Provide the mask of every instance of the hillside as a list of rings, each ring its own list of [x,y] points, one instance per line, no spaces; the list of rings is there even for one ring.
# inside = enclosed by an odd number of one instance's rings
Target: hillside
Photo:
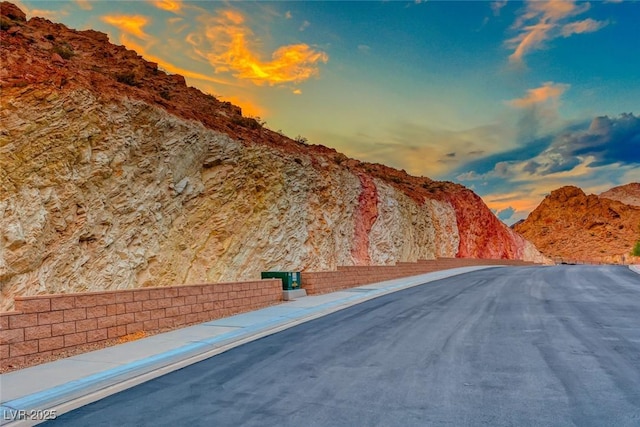
[[[331,269],[339,265],[387,264],[443,256],[544,260],[536,248],[497,219],[476,194],[458,184],[411,176],[383,165],[363,163],[325,147],[297,142],[263,127],[258,121],[242,116],[240,108],[186,85],[183,76],[167,74],[125,47],[110,44],[106,35],[95,31],[75,31],[41,18],[26,20],[24,14],[11,3],[2,2],[0,87],[2,94],[0,145],[0,206],[2,242],[0,248],[1,310],[12,307],[12,296],[209,282],[256,278],[265,269],[310,270]]]
[[[628,205],[609,197],[605,197],[606,192],[601,195],[586,195],[579,187],[567,186],[553,191],[523,222],[515,225],[514,229],[530,240],[546,255],[557,260],[574,261],[627,263],[632,260],[629,255],[636,241],[640,240],[640,207]],[[630,191],[614,190],[611,194],[619,195],[622,199],[627,200]],[[633,184],[624,187],[635,188]]]
[[[640,207],[640,183],[631,183],[624,185],[615,187],[608,190],[598,195],[602,198],[606,198],[611,200],[615,200],[628,205],[633,206]]]

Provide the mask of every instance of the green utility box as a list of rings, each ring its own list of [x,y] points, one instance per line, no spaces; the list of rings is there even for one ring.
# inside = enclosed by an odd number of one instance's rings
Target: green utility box
[[[283,290],[292,290],[299,289],[301,284],[301,272],[261,272],[261,279],[278,278],[282,280]]]

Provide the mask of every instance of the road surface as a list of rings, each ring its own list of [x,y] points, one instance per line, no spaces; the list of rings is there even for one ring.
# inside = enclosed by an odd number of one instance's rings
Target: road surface
[[[381,297],[245,345],[60,416],[52,425],[97,427],[103,425],[212,426],[640,426],[640,276],[625,267],[602,266],[557,266],[489,269],[441,280]]]

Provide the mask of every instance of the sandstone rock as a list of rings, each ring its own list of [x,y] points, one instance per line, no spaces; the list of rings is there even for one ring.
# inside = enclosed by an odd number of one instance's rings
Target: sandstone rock
[[[600,194],[600,198],[606,198],[612,200],[616,200],[620,202],[628,205],[640,207],[640,183],[634,183],[636,182],[624,185],[615,187],[608,190]]]
[[[6,1],[3,1],[0,5],[0,14],[12,20],[26,22],[26,14],[14,4]]]
[[[640,240],[640,207],[628,205],[612,199],[614,197],[624,198],[630,194],[629,188],[636,188],[635,184],[625,188],[617,187],[599,196],[585,194],[580,188],[573,186],[562,187],[554,191],[542,201],[540,205],[521,223],[514,225],[514,229],[535,244],[537,248],[546,255],[559,261],[605,262],[623,263],[636,262],[629,255],[636,241]],[[609,199],[602,196],[609,193]]]
[[[3,66],[0,83],[3,99],[0,139],[0,310],[11,308],[13,296],[252,279],[264,270],[321,270],[356,264],[384,264],[443,256],[514,258],[541,262],[544,258],[534,247],[495,218],[477,195],[459,185],[412,176],[385,166],[361,163],[326,147],[299,144],[240,115],[242,110],[184,85],[184,78],[155,70],[134,52],[108,43],[102,33],[72,30],[35,17],[22,27],[22,34],[9,38],[0,53]],[[39,42],[54,33],[56,43],[67,44],[82,55],[82,60],[65,61],[65,67],[52,67],[51,47]],[[123,93],[122,84],[113,77],[136,69],[136,84]],[[171,103],[156,95],[171,87]]]
[[[51,57],[51,62],[56,64],[63,65],[65,64],[65,60],[58,54],[57,53],[53,53]]]

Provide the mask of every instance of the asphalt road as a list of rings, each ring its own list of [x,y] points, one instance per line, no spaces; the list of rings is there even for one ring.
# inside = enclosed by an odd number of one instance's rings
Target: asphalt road
[[[179,426],[620,426],[640,426],[640,276],[623,267],[601,266],[559,266],[489,269],[458,276],[381,297],[245,345],[60,416],[52,425],[77,426],[128,425]]]

